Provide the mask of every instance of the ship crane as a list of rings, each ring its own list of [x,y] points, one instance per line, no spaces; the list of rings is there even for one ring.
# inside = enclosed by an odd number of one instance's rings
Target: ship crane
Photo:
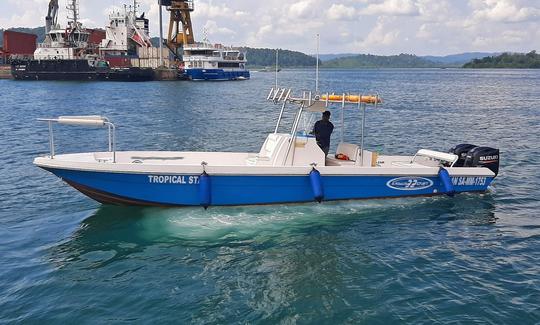
[[[193,0],[159,0],[160,4],[167,7],[167,9],[170,13],[170,18],[168,34],[166,45],[176,58],[180,60],[181,58],[181,50],[185,44],[193,44],[194,40],[193,29],[191,19],[191,14],[194,10]]]
[[[44,32],[48,33],[53,27],[57,25],[58,11],[59,9],[58,0],[51,0],[49,4],[48,11],[48,13],[46,17],[46,31]]]

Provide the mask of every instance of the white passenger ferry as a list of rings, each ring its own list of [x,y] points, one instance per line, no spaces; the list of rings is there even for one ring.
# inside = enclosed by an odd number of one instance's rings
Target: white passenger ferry
[[[217,80],[221,81],[234,80],[246,80],[250,78],[250,73],[246,68],[247,60],[246,53],[239,49],[210,43],[206,40],[202,43],[184,45],[183,54],[183,59],[185,66],[185,77],[191,80]]]

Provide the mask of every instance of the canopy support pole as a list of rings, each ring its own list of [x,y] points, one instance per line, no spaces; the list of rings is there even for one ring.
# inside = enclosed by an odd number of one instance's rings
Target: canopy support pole
[[[279,117],[275,128],[274,134],[277,134],[281,121],[282,120],[285,108],[291,92],[291,89],[289,89],[287,93],[283,102]]]
[[[341,121],[340,138],[342,144],[344,141],[344,131],[345,133],[344,127],[345,129],[344,120],[344,115],[345,103],[345,99],[346,97],[344,93],[343,96],[341,110]]]
[[[55,152],[54,145],[54,137],[53,130],[52,121],[48,121],[49,133],[49,139],[50,151],[50,155],[51,159],[54,159]]]
[[[319,93],[319,60],[320,36],[321,35],[317,34],[317,43],[316,66],[316,84],[315,89],[317,96]]]
[[[361,150],[360,156],[361,162],[361,166],[365,165],[364,164],[363,153],[364,155],[364,141],[365,133],[366,113],[366,104],[362,104],[362,118],[361,137],[361,146],[360,150]]]
[[[286,165],[289,154],[290,151],[293,144],[296,140],[296,134],[299,122],[305,106],[305,105],[304,101],[301,105],[297,115],[294,122],[290,140],[288,145],[287,150],[283,164],[284,167]],[[311,91],[310,93],[310,98],[311,96]]]

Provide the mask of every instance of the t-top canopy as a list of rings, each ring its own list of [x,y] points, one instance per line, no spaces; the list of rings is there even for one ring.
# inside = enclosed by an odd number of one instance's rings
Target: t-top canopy
[[[292,89],[278,88],[276,89],[272,88],[267,98],[275,103],[284,102],[284,103],[288,102],[300,104],[303,104],[306,111],[315,112],[322,112],[326,110],[330,104],[342,104],[343,107],[348,104],[354,104],[358,106],[362,104],[371,104],[376,105],[382,103],[382,99],[377,95],[364,95],[360,94],[356,95],[352,95],[347,93],[340,94],[328,93],[320,95],[309,92],[303,92],[301,97],[295,97],[291,95]]]
[[[107,124],[110,124],[108,118],[102,116],[92,115],[86,116],[61,116],[57,118],[37,119],[41,121],[54,122],[61,124],[74,125],[97,126],[103,126]]]
[[[341,102],[350,103],[359,103],[357,102],[368,104],[375,104],[382,103],[382,99],[376,95],[350,95],[346,94],[340,95],[332,94],[320,95],[321,100],[330,102],[335,103],[343,103]]]

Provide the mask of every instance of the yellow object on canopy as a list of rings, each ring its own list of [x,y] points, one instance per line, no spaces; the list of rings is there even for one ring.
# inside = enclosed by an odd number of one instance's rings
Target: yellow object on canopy
[[[331,94],[329,95],[323,95],[321,96],[321,100],[327,100],[333,102],[341,102],[345,101],[347,103],[358,103],[358,102],[362,103],[371,104],[382,103],[382,101],[380,97],[376,96],[368,95],[370,96],[348,95],[339,95]]]

